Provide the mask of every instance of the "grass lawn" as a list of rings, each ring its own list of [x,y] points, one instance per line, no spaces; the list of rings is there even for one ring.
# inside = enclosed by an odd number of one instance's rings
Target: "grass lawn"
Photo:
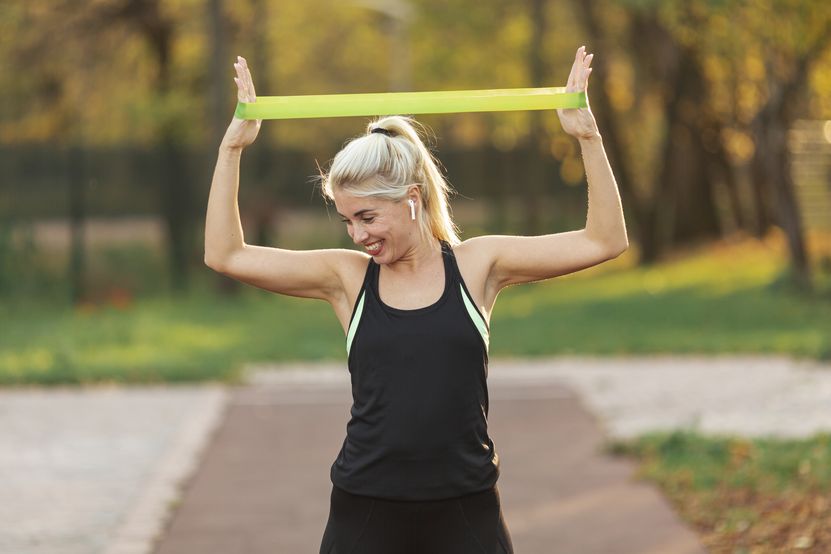
[[[632,267],[630,254],[588,270],[540,283],[509,287],[497,299],[491,324],[491,357],[569,354],[614,355],[657,353],[775,353],[828,359],[831,355],[831,287],[826,276],[819,284],[819,292],[809,297],[789,291],[779,284],[785,263],[780,239],[763,242],[745,241],[679,254],[676,259],[648,268]],[[323,301],[284,297],[245,287],[235,296],[224,296],[203,285],[184,297],[111,295],[107,301],[62,308],[36,301],[0,303],[0,385],[32,383],[47,384],[112,381],[139,382],[218,380],[234,382],[245,362],[329,359],[345,360],[345,342],[342,330],[329,306]],[[203,277],[212,277],[205,267]]]
[[[757,439],[705,436],[684,432],[647,434],[635,440],[610,444],[611,453],[633,457],[640,461],[639,477],[657,483],[685,521],[694,527],[708,552],[730,554],[771,554],[785,552],[831,552],[831,435],[823,434],[805,440]]]

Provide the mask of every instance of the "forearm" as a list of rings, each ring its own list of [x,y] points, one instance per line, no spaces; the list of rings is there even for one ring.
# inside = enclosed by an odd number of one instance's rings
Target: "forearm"
[[[210,190],[206,217],[205,234],[205,263],[212,267],[219,267],[234,251],[244,248],[244,239],[238,205],[239,171],[242,148],[232,148],[222,145],[220,148]]]
[[[614,176],[606,155],[601,138],[598,134],[595,138],[579,139],[588,185],[588,210],[586,226],[586,233],[596,241],[606,244],[613,250],[624,249],[628,246],[628,241],[620,196]]]

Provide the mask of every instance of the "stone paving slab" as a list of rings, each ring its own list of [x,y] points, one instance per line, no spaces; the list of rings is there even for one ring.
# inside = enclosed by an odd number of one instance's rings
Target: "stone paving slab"
[[[253,373],[248,386],[233,390],[226,417],[198,472],[194,475],[164,537],[155,550],[156,554],[317,553],[328,515],[330,487],[329,470],[343,441],[351,403],[347,369],[336,366],[304,367]],[[489,430],[503,466],[499,482],[505,516],[517,554],[561,552],[588,554],[680,554],[704,552],[695,535],[681,523],[655,487],[633,480],[634,463],[602,454],[603,433],[572,390],[554,382],[511,382],[506,363],[491,363]]]
[[[516,383],[563,383],[574,389],[600,421],[606,434],[615,438],[628,438],[652,431],[681,429],[694,430],[710,435],[766,436],[800,438],[831,431],[831,363],[771,356],[651,356],[609,359],[599,358],[560,358],[533,360],[499,360],[498,369],[488,378],[491,384],[503,379]]]
[[[147,552],[169,513],[169,504],[179,498],[178,484],[193,472],[200,453],[220,419],[227,395],[223,387],[211,385],[172,387],[6,388],[0,390],[0,554],[83,554]]]

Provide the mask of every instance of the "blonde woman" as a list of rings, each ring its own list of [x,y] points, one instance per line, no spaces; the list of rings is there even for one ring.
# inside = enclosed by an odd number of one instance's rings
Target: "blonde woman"
[[[489,322],[497,295],[505,286],[547,279],[596,265],[620,255],[629,246],[620,198],[593,115],[587,108],[557,110],[563,128],[580,142],[589,187],[587,223],[584,229],[540,236],[478,236],[461,242],[447,202],[450,188],[418,133],[419,126],[411,117],[385,116],[369,123],[364,134],[351,140],[336,156],[321,180],[323,195],[333,202],[358,250],[332,249],[297,251],[245,244],[237,204],[239,163],[242,150],[256,139],[261,122],[234,118],[222,142],[210,192],[206,222],[205,263],[215,271],[279,294],[327,300],[344,329],[353,400],[345,441],[331,468],[330,512],[320,547],[320,554],[513,553],[511,537],[502,514],[498,489],[499,459],[487,429],[488,400],[487,377]],[[567,84],[567,91],[586,91],[592,55],[578,48]],[[241,57],[235,65],[239,101],[255,101],[255,90],[247,63]]]

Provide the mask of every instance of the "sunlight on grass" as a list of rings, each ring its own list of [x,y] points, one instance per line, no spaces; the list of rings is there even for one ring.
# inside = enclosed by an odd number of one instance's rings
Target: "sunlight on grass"
[[[490,357],[570,354],[619,355],[653,353],[771,353],[831,359],[831,297],[826,290],[809,298],[777,287],[786,264],[781,237],[773,235],[764,242],[743,240],[675,254],[670,260],[655,266],[633,267],[634,252],[582,272],[534,284],[510,287],[501,293],[493,310]],[[197,288],[187,295],[133,298],[121,292],[100,303],[85,303],[74,309],[58,308],[44,302],[16,306],[0,305],[0,318],[13,323],[0,332],[0,384],[33,382],[54,383],[117,380],[136,382],[167,380],[235,379],[244,363],[277,361],[335,359],[345,363],[344,333],[328,304],[322,301],[285,297],[242,286],[237,295],[223,296],[211,288]]]
[[[716,245],[710,248],[677,253],[668,261],[657,266],[633,267],[630,252],[610,263],[541,283],[509,288],[502,292],[494,309],[491,350],[494,355],[539,355],[549,353],[619,354],[660,352],[737,353],[779,353],[824,358],[831,356],[831,295],[822,290],[812,298],[777,290],[773,287],[786,267],[782,239],[774,234],[765,241],[746,240]]]

